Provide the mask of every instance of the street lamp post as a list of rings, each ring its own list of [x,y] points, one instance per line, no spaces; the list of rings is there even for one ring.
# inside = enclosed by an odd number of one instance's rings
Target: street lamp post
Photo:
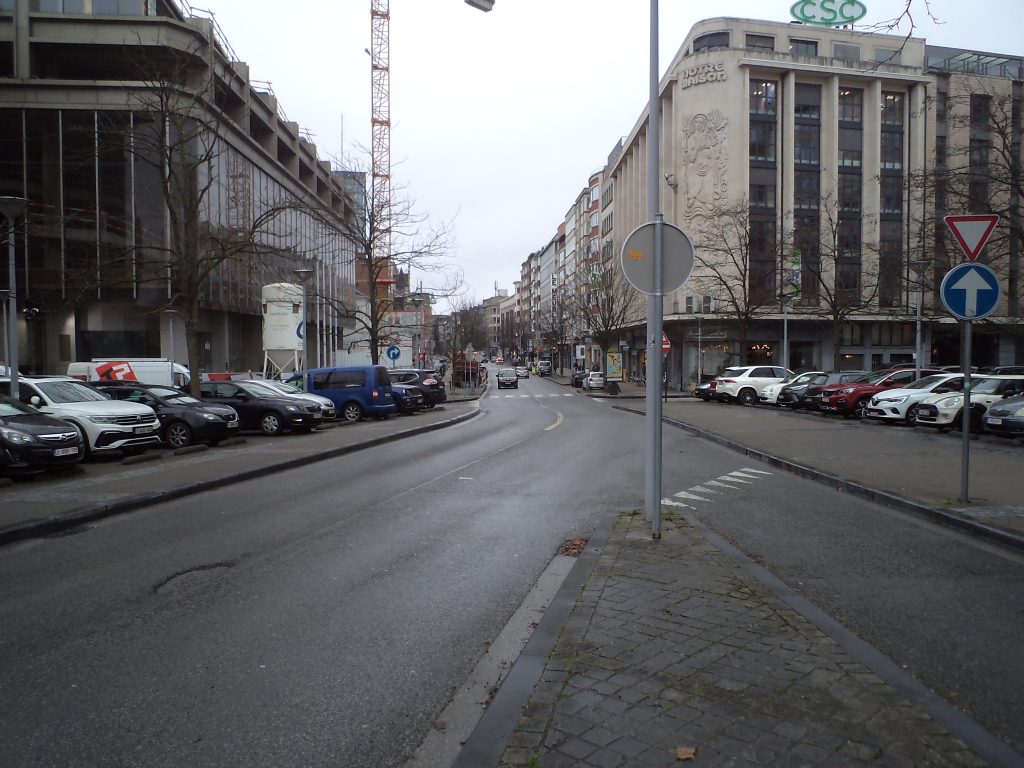
[[[18,375],[19,367],[16,286],[15,219],[23,213],[29,201],[22,197],[0,196],[0,213],[7,219],[8,225],[9,293],[8,303],[7,346],[7,363],[10,380],[10,395],[14,398],[18,398]]]
[[[302,330],[301,334],[302,346],[302,369],[308,368],[307,361],[308,344],[307,333],[307,283],[314,270],[308,267],[301,267],[293,269],[294,274],[301,284],[302,290],[301,315],[300,326]]]

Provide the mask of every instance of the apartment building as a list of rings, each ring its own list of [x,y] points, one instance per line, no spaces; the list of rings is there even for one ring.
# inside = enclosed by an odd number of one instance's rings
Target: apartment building
[[[973,322],[976,365],[1024,361],[1020,316],[1020,176],[1021,57],[928,46],[924,39],[838,28],[734,18],[702,20],[691,29],[661,81],[661,200],[665,218],[688,233],[699,251],[690,282],[665,299],[665,330],[674,342],[668,368],[671,382],[684,387],[695,379],[700,351],[705,373],[730,364],[769,362],[804,369],[819,367],[871,368],[912,360],[920,338],[923,363],[958,364],[959,326],[942,308],[937,289],[949,267],[964,260],[941,222],[945,213],[1000,213],[1003,220],[981,258],[1000,273],[1004,299],[990,322]],[[605,250],[617,255],[630,231],[647,220],[647,110],[607,164],[602,229]],[[625,330],[633,367],[643,366],[644,330],[642,320]]]
[[[261,287],[267,284],[298,282],[295,270],[302,268],[310,298],[305,338],[307,360],[330,365],[345,348],[346,319],[338,306],[355,304],[354,245],[347,235],[360,219],[362,179],[334,171],[282,110],[270,89],[250,80],[248,67],[237,59],[216,22],[172,0],[46,0],[6,0],[0,8],[0,195],[28,199],[28,209],[15,238],[21,369],[34,373],[64,371],[68,362],[103,355],[185,358],[185,322],[197,328],[200,367],[206,370],[258,369],[263,361]],[[165,173],[171,149],[189,165],[171,181]],[[192,318],[183,295],[198,295],[198,313]],[[173,190],[173,206],[163,186],[191,178]],[[10,283],[5,270],[0,287]]]

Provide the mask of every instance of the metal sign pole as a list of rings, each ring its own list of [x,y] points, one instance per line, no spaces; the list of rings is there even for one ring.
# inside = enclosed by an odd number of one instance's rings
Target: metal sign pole
[[[962,368],[964,379],[964,402],[961,421],[962,439],[962,458],[961,501],[965,503],[969,501],[969,467],[971,420],[971,369],[972,347],[972,322],[965,319],[962,324],[963,347]]]

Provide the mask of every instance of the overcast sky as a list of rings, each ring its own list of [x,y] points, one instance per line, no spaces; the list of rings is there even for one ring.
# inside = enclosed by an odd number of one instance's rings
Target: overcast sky
[[[415,204],[417,212],[454,229],[454,260],[466,273],[466,298],[480,301],[493,295],[495,285],[512,293],[523,260],[548,242],[593,171],[602,168],[615,142],[630,131],[646,104],[648,91],[649,0],[496,0],[494,11],[483,13],[458,0],[390,0],[391,153],[393,185]],[[193,0],[193,5],[212,12],[237,57],[249,64],[252,81],[270,81],[284,113],[311,134],[322,159],[348,157],[350,167],[367,168],[370,142],[370,0]],[[1017,55],[1024,54],[1020,38],[1021,0],[930,0],[931,20],[924,0],[912,0],[917,35],[934,44]],[[792,0],[720,0],[716,3],[660,0],[660,75],[665,71],[693,24],[706,17],[723,16],[788,21]],[[864,0],[869,10],[861,25],[893,19],[903,10],[904,0]],[[444,301],[434,311],[448,311]]]

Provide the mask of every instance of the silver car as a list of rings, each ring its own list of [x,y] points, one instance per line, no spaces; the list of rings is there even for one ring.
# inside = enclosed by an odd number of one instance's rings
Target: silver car
[[[305,392],[292,384],[268,379],[253,379],[251,382],[272,390],[279,395],[312,401],[321,406],[323,420],[333,420],[337,416],[335,403],[323,396]]]

